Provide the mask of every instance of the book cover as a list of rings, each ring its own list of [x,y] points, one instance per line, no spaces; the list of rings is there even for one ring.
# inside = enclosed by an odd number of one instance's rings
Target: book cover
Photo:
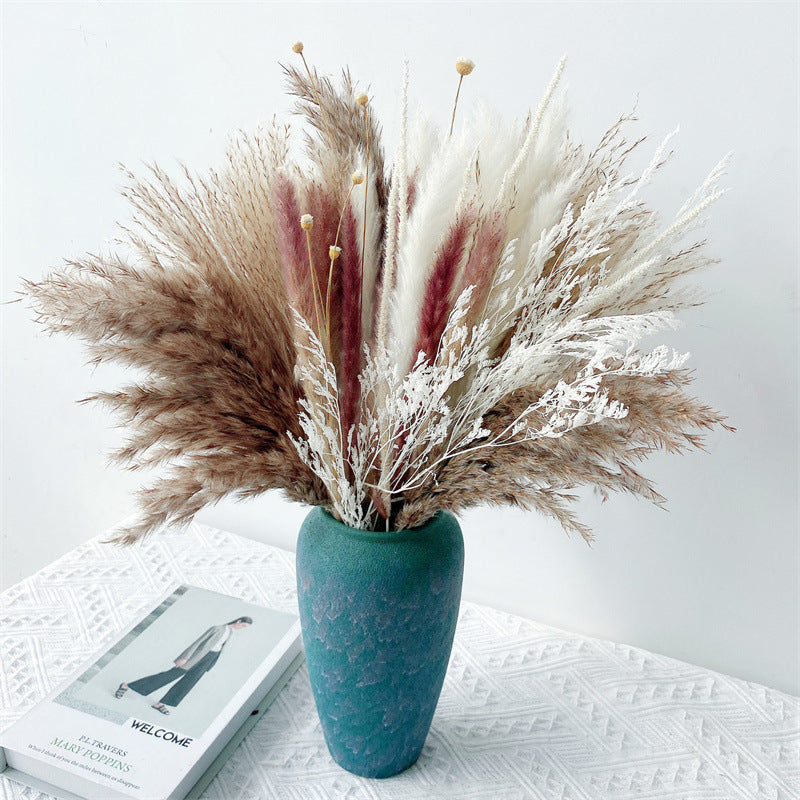
[[[182,584],[171,589],[152,610],[122,634],[115,643],[81,667],[66,684],[49,695],[3,733],[0,740],[11,777],[27,776],[72,795],[97,800],[132,798],[139,800],[180,800],[208,773],[228,743],[253,721],[252,714],[265,708],[264,698],[271,700],[275,689],[301,659],[300,628],[297,616],[254,605],[230,596]]]

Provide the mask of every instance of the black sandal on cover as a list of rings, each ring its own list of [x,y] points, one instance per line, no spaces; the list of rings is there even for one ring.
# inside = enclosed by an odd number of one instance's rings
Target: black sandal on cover
[[[165,715],[169,715],[169,712],[170,713],[168,709],[165,705],[161,704],[162,705],[152,705],[151,707],[163,714]]]
[[[127,691],[129,687],[125,687],[124,684],[120,684],[114,695],[116,699],[122,698]]]

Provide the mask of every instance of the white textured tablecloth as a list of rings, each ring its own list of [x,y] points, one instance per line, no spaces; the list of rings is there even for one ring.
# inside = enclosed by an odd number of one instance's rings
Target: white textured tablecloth
[[[792,696],[630,647],[559,631],[512,615],[465,603],[462,607],[452,658],[431,731],[419,761],[405,773],[385,781],[361,779],[341,770],[328,755],[314,707],[306,668],[302,666],[203,795],[210,800],[289,798],[495,799],[672,798],[679,800],[797,800],[800,796],[800,700]],[[0,595],[0,729],[9,725],[143,611],[176,579],[296,613],[293,553],[196,524],[186,532],[162,534],[133,549],[119,549],[93,540]],[[1,800],[45,797],[0,777]]]

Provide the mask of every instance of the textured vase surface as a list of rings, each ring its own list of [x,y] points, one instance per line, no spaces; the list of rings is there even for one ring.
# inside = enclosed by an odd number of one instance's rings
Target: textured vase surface
[[[422,750],[445,677],[457,621],[463,573],[464,551],[461,529],[453,514],[441,512],[420,528],[387,533],[356,530],[340,523],[319,507],[309,513],[300,530],[297,551],[298,598],[305,653],[314,697],[329,751],[336,762],[350,772],[367,777],[382,778],[396,774],[414,763]]]

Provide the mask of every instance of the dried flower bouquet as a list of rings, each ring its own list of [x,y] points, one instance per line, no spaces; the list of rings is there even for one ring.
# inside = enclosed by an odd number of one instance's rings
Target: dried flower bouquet
[[[659,504],[664,500],[634,466],[656,448],[674,452],[702,444],[704,432],[723,421],[719,414],[687,394],[686,357],[661,346],[647,352],[638,347],[643,337],[675,324],[674,312],[700,301],[679,279],[710,262],[701,242],[685,240],[719,195],[720,163],[666,227],[641,198],[641,190],[668,158],[668,136],[640,176],[624,171],[634,145],[625,141],[623,116],[591,151],[574,143],[567,133],[561,63],[535,112],[511,124],[482,107],[458,130],[455,104],[448,134],[421,118],[410,123],[404,77],[399,145],[390,168],[385,163],[380,130],[368,100],[345,70],[341,89],[307,65],[300,42],[293,47],[303,64],[284,71],[307,123],[304,161],[292,161],[289,128],[280,124],[234,139],[222,169],[176,181],[156,166],[145,181],[128,174],[134,225],[125,229],[124,255],[86,256],[25,287],[45,327],[86,340],[94,362],[115,361],[143,371],[138,383],[92,397],[116,410],[132,434],[114,458],[133,469],[169,465],[169,471],[141,493],[141,517],[119,537],[130,543],[165,523],[187,523],[203,507],[233,493],[246,498],[277,487],[293,500],[322,506],[350,527],[385,530],[421,525],[442,508],[457,512],[477,504],[514,504],[556,517],[566,529],[591,535],[569,508],[572,488],[592,484],[603,494],[624,490]],[[458,60],[459,86],[475,65]]]

